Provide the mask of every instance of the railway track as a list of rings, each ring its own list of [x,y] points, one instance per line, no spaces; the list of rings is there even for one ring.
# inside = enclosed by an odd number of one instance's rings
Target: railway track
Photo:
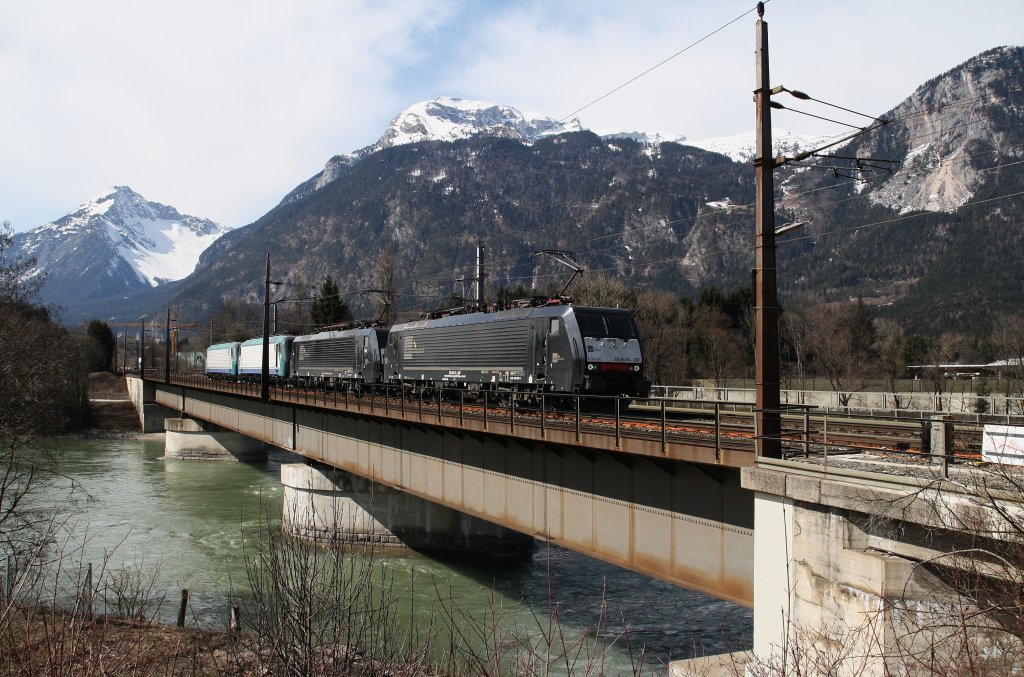
[[[270,398],[284,402],[381,413],[414,412],[419,416],[509,422],[518,425],[557,429],[577,429],[588,432],[675,442],[687,442],[740,451],[753,451],[756,437],[753,412],[719,411],[717,419],[704,410],[651,400],[614,412],[578,411],[506,400],[500,403],[494,398],[468,398],[464,392],[451,391],[443,398],[436,394],[402,397],[394,390],[353,392],[274,386]],[[812,412],[782,414],[783,451],[792,454],[870,452],[920,455],[926,445],[928,421],[872,418]],[[956,428],[954,434],[954,451],[959,457],[974,458],[980,455],[981,429],[977,426],[963,425]],[[259,386],[189,378],[188,385],[214,390],[259,396]]]

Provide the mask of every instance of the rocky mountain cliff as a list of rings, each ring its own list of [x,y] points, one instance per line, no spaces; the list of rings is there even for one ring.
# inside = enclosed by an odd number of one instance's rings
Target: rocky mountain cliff
[[[698,285],[714,271],[729,276],[721,256],[702,257],[703,238],[693,236],[707,201],[749,202],[752,198],[752,174],[722,155],[675,144],[649,146],[625,139],[604,140],[590,132],[572,132],[527,143],[513,138],[475,137],[448,143],[433,141],[384,148],[358,161],[342,176],[304,196],[284,202],[255,223],[222,239],[203,255],[199,272],[183,282],[175,300],[184,304],[198,301],[197,314],[208,312],[223,296],[240,293],[256,300],[266,253],[272,253],[275,279],[295,276],[314,282],[331,273],[358,303],[358,290],[372,287],[372,269],[382,250],[391,251],[398,261],[403,307],[441,302],[453,291],[455,277],[470,272],[477,240],[487,242],[491,286],[544,285],[566,276],[554,265],[529,256],[538,249],[572,249],[590,269],[603,269],[641,284],[677,286],[681,277]],[[679,251],[693,252],[692,261],[678,260],[655,266],[647,262]],[[743,240],[743,230],[722,233],[722,243]]]
[[[859,294],[883,306],[881,312],[907,321],[921,330],[972,330],[986,325],[1004,312],[1019,312],[1024,273],[1017,262],[1024,253],[1024,231],[1019,227],[1024,210],[1021,188],[1024,183],[1024,91],[1020,84],[1024,69],[1024,47],[1007,47],[990,50],[925,83],[897,107],[881,116],[888,124],[806,163],[813,166],[780,171],[781,197],[777,207],[785,217],[810,221],[811,225],[779,249],[786,258],[784,278],[797,281],[796,286],[841,297]]]

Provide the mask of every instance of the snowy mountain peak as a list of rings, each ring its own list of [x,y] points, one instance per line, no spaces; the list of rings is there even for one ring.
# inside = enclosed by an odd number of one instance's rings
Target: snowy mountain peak
[[[287,204],[303,198],[321,189],[347,173],[362,159],[385,148],[427,141],[454,141],[480,136],[514,139],[528,144],[548,136],[586,130],[577,118],[564,122],[537,113],[524,113],[513,106],[442,96],[429,101],[415,103],[394,117],[381,138],[374,144],[348,154],[333,156],[321,172],[299,185],[283,199],[281,204]],[[684,135],[672,132],[654,132],[601,130],[596,132],[606,140],[622,138],[653,146],[670,142],[690,145],[726,155],[735,161],[753,162],[755,141],[753,130],[733,136],[690,142]],[[778,129],[772,137],[776,155],[789,153],[822,145],[828,137],[801,135]]]
[[[22,234],[18,243],[21,253],[37,258],[37,272],[47,272],[52,284],[55,277],[66,276],[76,271],[89,270],[94,274],[101,271],[104,281],[116,287],[155,286],[163,282],[182,279],[194,270],[200,254],[228,229],[210,220],[182,214],[172,207],[147,200],[127,186],[114,186],[61,218]]]
[[[749,163],[754,161],[756,154],[756,134],[754,130],[726,137],[718,137],[695,141],[686,141],[687,145],[722,154],[735,161]],[[832,141],[842,135],[807,135],[795,133],[781,128],[773,128],[772,133],[773,155],[792,155],[801,151],[815,149]]]
[[[479,135],[518,139],[525,142],[531,142],[546,136],[582,130],[579,120],[574,119],[566,123],[541,115],[523,112],[511,106],[449,97],[439,97],[433,100],[416,103],[395,116],[379,141],[368,150],[372,152],[388,147],[431,140],[453,141]]]

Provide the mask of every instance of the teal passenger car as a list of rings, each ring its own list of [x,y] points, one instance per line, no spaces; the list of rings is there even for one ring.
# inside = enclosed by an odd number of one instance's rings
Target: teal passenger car
[[[269,373],[270,377],[285,378],[290,375],[290,359],[292,336],[271,336],[268,341],[269,345]],[[238,373],[239,377],[247,377],[260,376],[262,372],[262,364],[263,338],[259,337],[241,343],[239,356]]]

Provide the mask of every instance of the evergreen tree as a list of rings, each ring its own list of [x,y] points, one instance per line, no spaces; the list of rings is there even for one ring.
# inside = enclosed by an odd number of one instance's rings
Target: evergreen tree
[[[314,299],[311,309],[311,317],[314,324],[320,326],[327,326],[354,319],[351,311],[347,305],[341,298],[337,284],[329,274],[325,279]]]
[[[89,349],[88,354],[90,363],[89,365],[90,371],[105,371],[109,369],[116,349],[116,340],[110,326],[97,319],[93,319],[88,324],[86,331],[89,342]]]

